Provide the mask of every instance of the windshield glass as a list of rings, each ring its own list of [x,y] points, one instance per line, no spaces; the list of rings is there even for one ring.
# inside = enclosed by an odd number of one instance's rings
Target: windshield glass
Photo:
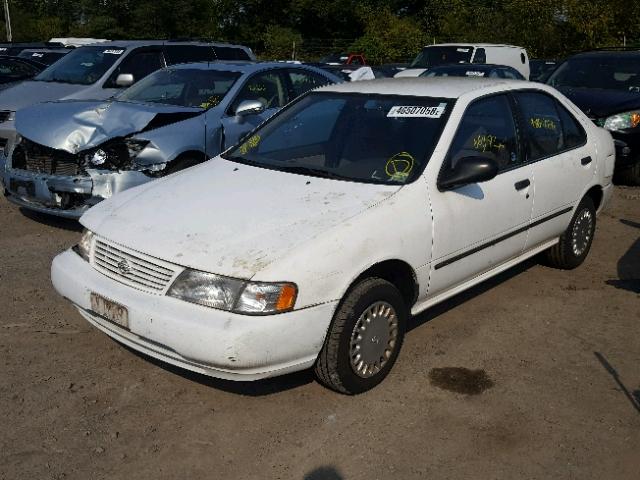
[[[267,168],[314,176],[382,184],[404,184],[412,181],[420,175],[430,157],[453,105],[453,100],[440,98],[352,94],[318,92],[304,97],[255,131],[250,137],[225,154],[224,158]]]
[[[94,83],[99,80],[116,61],[121,58],[125,51],[123,47],[95,46],[85,46],[77,49],[69,53],[61,59],[40,73],[34,80],[38,81],[53,82],[88,85]]]
[[[117,100],[132,102],[145,103],[157,103],[189,107],[210,108],[219,104],[231,88],[240,75],[236,72],[196,69],[164,69],[155,72],[123,92]]]
[[[435,46],[430,46],[424,48],[420,54],[411,63],[410,68],[428,68],[439,65],[455,63],[470,63],[473,51],[473,46],[449,46],[445,47]]]
[[[575,87],[620,90],[640,93],[640,62],[638,57],[603,56],[588,58],[574,58],[568,60],[558,67],[556,71],[549,77],[548,84],[557,87]]]

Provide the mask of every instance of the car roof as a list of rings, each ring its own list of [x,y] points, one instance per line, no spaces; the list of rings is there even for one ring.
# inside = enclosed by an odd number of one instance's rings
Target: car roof
[[[519,80],[512,80],[496,78],[437,77],[426,78],[422,77],[414,78],[391,78],[342,83],[320,87],[319,91],[343,93],[355,93],[408,96],[446,98],[458,98],[473,92],[479,96],[485,92],[492,93],[496,91],[529,88],[549,91],[554,89],[541,84]]]
[[[602,57],[636,57],[640,56],[640,50],[618,50],[614,49],[608,50],[605,49],[601,50],[597,50],[578,53],[569,58],[573,58],[580,57],[580,58],[591,57],[595,58]]]
[[[171,40],[111,40],[113,41],[98,42],[82,46],[92,47],[96,46],[101,47],[109,46],[112,47],[131,48],[148,46],[167,45],[167,46],[174,45],[190,45],[209,46],[232,47],[244,49],[248,49],[248,47],[240,45],[236,45],[222,42],[211,42],[196,40],[175,41]]]
[[[169,69],[197,69],[204,70],[233,71],[243,73],[251,73],[267,69],[282,68],[282,69],[289,68],[301,68],[322,73],[322,69],[302,64],[293,64],[282,62],[263,62],[241,61],[213,61],[211,62],[200,62],[184,63],[170,66]]]
[[[512,69],[514,68],[506,65],[496,64],[488,64],[466,63],[460,64],[449,64],[439,65],[429,68],[425,73],[435,70],[452,70],[450,69],[459,70],[481,70],[504,69]]]
[[[506,44],[477,43],[471,42],[465,43],[441,43],[437,44],[427,45],[423,48],[432,47],[443,47],[441,46],[450,47],[478,47],[482,48],[491,47],[502,47],[513,48],[524,49],[524,47]]]

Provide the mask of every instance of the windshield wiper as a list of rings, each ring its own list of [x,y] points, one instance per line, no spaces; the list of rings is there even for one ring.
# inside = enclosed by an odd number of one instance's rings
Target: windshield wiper
[[[311,167],[303,166],[286,166],[274,165],[273,167],[286,172],[297,174],[313,176],[324,178],[336,179],[351,180],[351,178],[329,171],[321,169]]]

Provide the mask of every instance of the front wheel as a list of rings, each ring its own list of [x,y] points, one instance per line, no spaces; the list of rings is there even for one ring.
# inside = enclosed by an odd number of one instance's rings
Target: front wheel
[[[596,221],[596,212],[592,199],[588,197],[584,197],[578,206],[566,231],[561,235],[558,243],[549,249],[546,254],[547,263],[556,268],[565,269],[573,269],[579,266],[586,258],[591,247],[595,231]]]
[[[408,309],[398,289],[388,281],[378,278],[369,278],[362,281],[349,291],[337,309],[323,346],[315,365],[315,372],[318,380],[326,386],[336,391],[347,394],[356,394],[369,390],[377,385],[386,377],[396,360],[403,342],[408,314]]]

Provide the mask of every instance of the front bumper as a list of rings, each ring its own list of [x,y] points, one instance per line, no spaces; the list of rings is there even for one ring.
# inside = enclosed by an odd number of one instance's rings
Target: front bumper
[[[92,206],[120,191],[148,182],[153,179],[140,172],[132,171],[115,172],[107,171],[90,170],[87,176],[56,176],[9,168],[5,168],[3,175],[5,194],[9,201],[26,209],[67,218],[78,218]]]
[[[51,273],[53,285],[58,292],[73,303],[85,319],[108,335],[133,349],[170,364],[210,376],[232,380],[254,380],[309,368],[313,365],[321,348],[337,303],[333,302],[277,315],[261,316],[240,315],[192,304],[163,295],[148,293],[134,289],[102,275],[70,249],[57,256],[53,261]],[[99,316],[91,310],[90,299],[91,291],[126,307],[129,315],[129,331]]]

